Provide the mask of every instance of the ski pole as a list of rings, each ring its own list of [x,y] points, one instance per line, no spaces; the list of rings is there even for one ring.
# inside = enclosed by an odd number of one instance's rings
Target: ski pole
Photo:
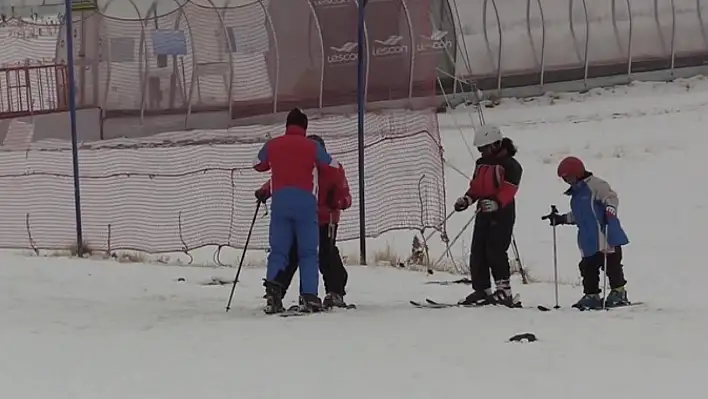
[[[603,289],[602,296],[603,294],[602,309],[606,311],[607,277],[608,258],[609,240],[609,228],[608,224],[605,224],[605,231],[603,243],[604,250],[603,279]],[[600,237],[602,240],[602,232],[600,229]]]
[[[526,285],[527,283],[528,285],[528,280],[520,258],[520,253],[518,249],[518,246],[515,239],[515,237],[512,233],[512,249],[514,253],[515,259],[518,265],[520,274],[521,274],[522,280],[522,284]]]
[[[553,263],[554,271],[554,284],[555,304],[554,309],[559,309],[560,307],[559,303],[558,282],[558,272],[557,249],[557,243],[556,224],[552,222]],[[547,215],[542,217],[542,220],[551,219],[555,215],[559,213],[555,205],[551,205],[551,212]]]
[[[477,216],[478,211],[477,209],[472,216],[450,243],[446,245],[446,250],[437,260],[433,265],[432,269],[435,269],[446,255],[446,254],[450,253],[451,258],[452,257],[451,248],[455,243],[468,228]]]
[[[446,216],[443,222],[440,227],[442,227],[452,216],[452,215],[456,213],[457,212],[453,210]],[[436,232],[437,231],[434,231],[430,233],[429,234],[426,238],[425,236],[425,241],[427,241],[431,239],[432,237]]]
[[[444,230],[440,233],[441,237],[441,241],[446,244],[446,250],[443,254],[443,257],[450,252],[450,246],[449,237],[447,237],[447,233],[443,226],[447,223],[447,221],[457,212],[453,210],[445,217],[444,221],[440,224],[440,228]],[[427,243],[438,230],[434,230],[426,236],[421,235],[424,243]],[[442,257],[432,266],[433,267],[437,266],[440,261]],[[411,255],[406,261],[406,263],[412,259],[413,255]],[[431,275],[432,269],[429,265],[428,272]],[[452,258],[452,254],[450,254],[451,260]]]
[[[231,304],[235,290],[245,258],[246,253],[248,246],[258,214],[261,205],[261,201],[257,201],[257,205],[254,214],[247,236],[235,278],[234,279],[229,298],[227,304],[226,308],[226,312],[230,311]]]
[[[556,309],[560,308],[559,301],[559,286],[558,271],[557,248],[557,231],[556,233],[557,226],[554,224],[552,229],[553,233],[553,255],[554,277],[554,286],[555,304],[554,308]],[[554,213],[558,213],[554,205],[553,209]]]

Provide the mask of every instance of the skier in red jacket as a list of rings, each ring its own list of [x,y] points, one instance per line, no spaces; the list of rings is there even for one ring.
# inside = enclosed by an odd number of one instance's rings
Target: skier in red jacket
[[[454,207],[457,212],[463,211],[476,202],[476,215],[470,252],[470,267],[473,292],[459,303],[467,305],[494,305],[499,304],[511,307],[521,307],[521,302],[512,293],[510,278],[511,273],[507,253],[511,241],[516,218],[515,199],[522,176],[523,170],[521,165],[514,157],[517,150],[512,140],[503,136],[499,127],[495,125],[485,125],[475,129],[473,144],[481,152],[481,157],[477,160],[474,174],[464,195],[455,202]],[[491,290],[490,271],[496,286],[495,292]]]
[[[259,172],[271,171],[270,188],[272,193],[269,235],[270,252],[267,261],[266,282],[266,304],[264,311],[269,314],[282,312],[282,285],[276,281],[276,276],[289,264],[289,252],[295,238],[297,242],[300,268],[300,309],[305,312],[317,312],[322,310],[322,303],[318,296],[319,275],[318,258],[318,245],[319,237],[317,215],[317,204],[320,179],[327,179],[330,174],[335,174],[340,166],[318,142],[305,138],[309,118],[297,108],[291,111],[287,117],[285,134],[267,141],[260,150],[254,163],[254,169]]]
[[[336,237],[341,211],[350,208],[352,200],[344,169],[340,164],[336,174],[322,174],[319,183],[320,190],[318,197],[319,249],[319,267],[323,277],[326,295],[322,306],[326,308],[348,306],[344,300],[346,284],[348,279],[348,275],[336,244]],[[298,267],[298,252],[297,243],[293,242],[290,250],[288,266],[275,277],[275,281],[281,285],[283,298]],[[270,180],[255,192],[257,199],[265,203],[270,196]],[[325,147],[323,139],[315,134],[308,137]]]

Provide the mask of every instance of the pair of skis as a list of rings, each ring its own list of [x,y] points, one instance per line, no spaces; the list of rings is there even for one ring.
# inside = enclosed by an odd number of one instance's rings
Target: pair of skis
[[[456,303],[449,303],[439,302],[426,298],[424,303],[414,301],[410,301],[410,304],[418,308],[437,309],[451,308],[455,307],[472,308],[489,306],[487,305],[468,305]],[[644,305],[644,302],[632,302],[631,304],[606,308],[604,310],[612,310]],[[536,309],[546,312],[555,309],[560,309],[558,308],[550,308],[539,304]],[[585,311],[602,310],[602,308],[597,309],[591,308],[575,308],[581,311]],[[520,306],[516,308],[532,309],[532,308]],[[514,302],[518,302],[518,294],[515,298]]]
[[[597,308],[585,307],[581,307],[573,306],[573,308],[582,311],[591,311],[612,310],[619,309],[637,306],[644,305],[644,302],[633,302],[628,304],[609,307],[602,308],[602,307]],[[561,307],[555,308],[557,307],[550,308],[542,305],[538,305],[538,310],[546,312],[550,311],[554,309],[558,309]]]
[[[453,307],[464,308],[469,308],[486,307],[490,305],[448,303],[435,301],[426,297],[425,302],[409,301],[410,304],[418,308],[434,309],[455,308]],[[276,314],[280,317],[294,317],[312,315],[322,313],[336,312],[337,309],[350,310],[357,309],[356,304],[349,304],[345,307],[335,307],[323,309],[321,312],[308,312],[302,311],[298,305],[290,306],[286,311]],[[611,310],[620,309],[643,305],[646,304],[643,302],[633,302],[627,305],[605,308],[605,310]],[[535,309],[545,312],[561,308],[547,307],[539,304]],[[529,309],[535,308],[521,306],[518,294],[514,298],[514,302],[520,305],[512,308]],[[602,308],[574,308],[580,311],[594,311],[603,310]],[[507,307],[502,305],[492,305],[498,306]]]
[[[427,308],[436,309],[456,307],[472,308],[489,306],[488,305],[474,304],[447,303],[439,302],[426,298],[424,303],[413,301],[409,301],[411,305],[420,308]],[[510,308],[522,308],[520,303],[518,294],[514,297],[513,302],[519,305]],[[502,305],[494,305],[497,306],[504,306]]]
[[[414,301],[410,301],[410,304],[418,308],[428,308],[435,309],[455,307],[478,307],[478,305],[466,305],[460,304],[444,303],[440,303],[426,298],[424,303]]]

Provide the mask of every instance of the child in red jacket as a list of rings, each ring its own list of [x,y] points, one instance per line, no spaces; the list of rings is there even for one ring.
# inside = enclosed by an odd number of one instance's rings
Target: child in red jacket
[[[470,254],[470,267],[473,292],[459,303],[466,305],[504,305],[510,307],[521,307],[518,297],[512,294],[510,279],[511,272],[507,254],[512,238],[516,217],[515,199],[523,172],[522,165],[514,158],[517,150],[511,139],[504,137],[498,126],[489,124],[475,129],[473,145],[480,151],[481,157],[477,160],[474,174],[464,195],[456,200],[454,205],[455,211],[463,211],[475,203],[477,215],[475,219]],[[496,290],[492,291],[490,277],[494,279]]]

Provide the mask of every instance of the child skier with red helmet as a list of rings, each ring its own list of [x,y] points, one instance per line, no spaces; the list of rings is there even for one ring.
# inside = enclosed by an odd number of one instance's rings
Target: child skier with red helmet
[[[630,242],[617,217],[619,201],[616,193],[605,180],[599,178],[586,169],[582,161],[575,157],[570,156],[563,159],[558,166],[557,175],[570,185],[565,194],[571,196],[570,203],[571,211],[565,214],[551,213],[548,218],[552,226],[569,224],[578,226],[578,243],[582,256],[579,266],[583,284],[584,296],[573,307],[583,310],[603,308],[600,285],[600,270],[604,268],[611,290],[604,300],[605,308],[630,305],[625,288],[626,283],[622,262],[622,247]]]

